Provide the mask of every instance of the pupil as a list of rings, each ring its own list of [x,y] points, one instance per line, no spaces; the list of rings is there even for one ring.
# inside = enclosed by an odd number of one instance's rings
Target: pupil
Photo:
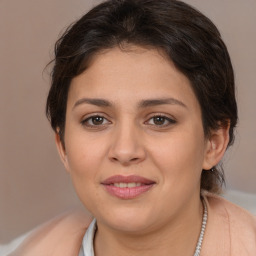
[[[156,117],[154,117],[154,122],[156,125],[160,125],[164,124],[165,118],[160,116]]]
[[[103,118],[98,116],[97,117],[93,117],[92,120],[92,121],[94,125],[98,125],[103,123]]]

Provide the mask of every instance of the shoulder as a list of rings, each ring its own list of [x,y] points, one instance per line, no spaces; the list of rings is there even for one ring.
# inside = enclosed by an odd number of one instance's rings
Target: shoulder
[[[80,209],[75,209],[58,216],[44,224],[34,230],[31,234],[15,252],[14,252],[9,256],[24,256],[22,255],[30,256],[34,255],[41,256],[59,256],[78,255],[83,236],[92,219],[86,212]]]
[[[215,215],[215,223],[219,223],[219,232],[223,232],[222,231],[225,226],[228,229],[226,234],[228,234],[231,247],[230,249],[233,254],[231,255],[256,255],[256,216],[254,216],[246,210],[240,207],[217,195],[206,193],[205,197],[207,202],[210,209],[210,213]]]
[[[219,212],[226,213],[229,220],[234,225],[243,223],[243,225],[248,225],[249,223],[250,227],[254,228],[256,233],[256,216],[254,216],[246,210],[235,204],[234,204],[220,196],[210,193],[205,193],[205,196],[207,200],[209,205],[215,212]]]

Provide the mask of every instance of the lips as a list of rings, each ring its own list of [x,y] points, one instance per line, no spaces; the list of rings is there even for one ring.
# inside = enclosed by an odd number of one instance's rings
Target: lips
[[[151,189],[155,183],[153,180],[150,180],[140,176],[137,176],[133,175],[129,176],[115,175],[117,176],[112,176],[105,180],[101,183],[109,194],[118,198],[123,199],[132,199],[138,197]]]

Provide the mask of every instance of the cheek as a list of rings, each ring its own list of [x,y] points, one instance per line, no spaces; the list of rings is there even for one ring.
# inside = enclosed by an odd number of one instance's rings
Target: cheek
[[[106,153],[102,142],[99,146],[99,140],[93,139],[89,137],[81,136],[77,135],[75,136],[69,136],[66,145],[67,158],[71,176],[78,176],[78,178],[92,178],[92,176],[97,174],[97,170],[101,164],[104,157]]]
[[[151,154],[155,164],[164,173],[163,177],[175,184],[179,180],[184,179],[184,183],[189,180],[188,178],[196,177],[200,178],[203,163],[204,149],[204,136],[202,131],[195,129],[190,129],[186,132],[176,132],[172,134],[163,141],[159,141],[157,145],[152,148]]]
[[[98,145],[98,143],[89,139],[90,138],[84,139],[70,136],[66,144],[67,152],[67,157],[69,168],[69,172],[75,189],[78,196],[83,203],[89,211],[93,212],[93,208],[97,208],[97,203],[100,197],[98,192],[99,188],[99,178],[102,162],[104,148]]]

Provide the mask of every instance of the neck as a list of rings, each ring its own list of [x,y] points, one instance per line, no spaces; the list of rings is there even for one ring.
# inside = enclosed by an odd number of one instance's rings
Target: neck
[[[166,223],[159,225],[153,229],[148,230],[141,233],[127,233],[117,230],[113,230],[105,226],[98,222],[98,230],[95,237],[95,256],[101,256],[119,255],[126,256],[131,255],[150,256],[156,255],[169,256],[170,254],[175,255],[193,255],[200,232],[202,220],[203,210],[202,204],[199,199],[196,205],[194,201],[174,218]]]

